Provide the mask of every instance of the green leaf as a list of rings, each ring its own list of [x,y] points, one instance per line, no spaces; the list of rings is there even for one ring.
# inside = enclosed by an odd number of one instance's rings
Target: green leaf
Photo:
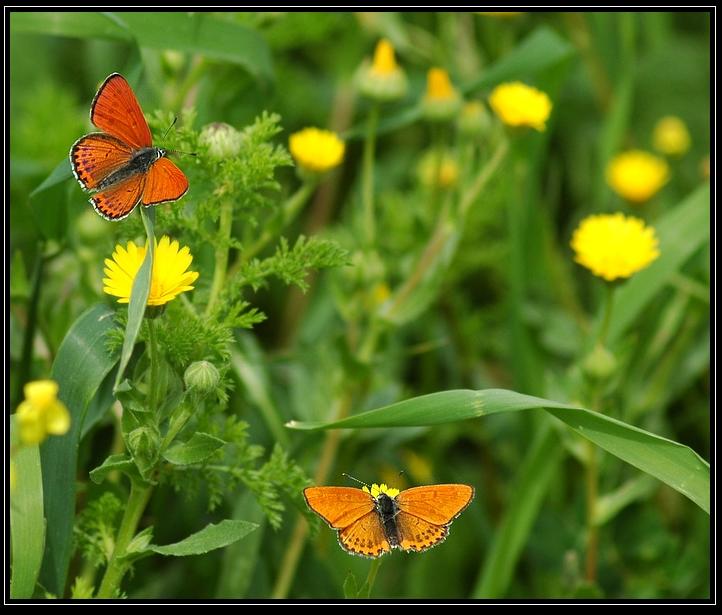
[[[497,413],[542,408],[565,423],[578,433],[610,453],[666,483],[693,501],[709,514],[709,464],[689,447],[587,409],[500,389],[476,390],[453,390],[421,396],[329,423],[291,421],[287,426],[298,429],[363,428],[424,426],[450,423]]]
[[[122,472],[131,477],[131,479],[140,480],[140,476],[135,465],[130,457],[125,454],[113,454],[106,458],[101,465],[90,471],[89,476],[92,481],[97,484],[101,484],[107,477],[110,474],[117,471]]]
[[[198,532],[179,542],[169,545],[161,546],[149,544],[145,550],[136,552],[145,554],[156,553],[163,555],[181,557],[201,554],[233,544],[258,528],[257,524],[241,520],[224,520],[217,524],[210,524]]]
[[[51,377],[59,383],[59,397],[69,409],[71,416],[71,424],[69,432],[63,436],[48,438],[41,447],[45,514],[47,519],[47,536],[46,549],[41,576],[42,583],[48,590],[62,596],[70,556],[75,502],[75,487],[78,444],[88,406],[106,376],[116,364],[118,358],[106,352],[105,335],[114,325],[114,311],[101,303],[90,308],[82,314],[69,330],[59,349],[53,365]]]
[[[14,599],[25,599],[32,598],[43,557],[46,530],[43,509],[43,491],[39,450],[37,445],[18,446],[18,431],[14,414],[10,422],[10,434],[12,448],[18,447],[16,453],[11,456],[11,468],[15,475],[15,486],[11,493],[10,521],[12,556],[12,571],[10,585],[10,596]]]
[[[246,596],[255,571],[258,566],[258,560],[266,523],[266,516],[256,500],[255,495],[247,489],[238,499],[232,515],[236,518],[241,517],[257,525],[259,529],[243,542],[231,545],[224,551],[215,598],[233,598],[238,599]]]
[[[710,241],[710,191],[709,184],[704,184],[678,205],[666,213],[654,225],[659,239],[660,257],[647,268],[639,272],[621,288],[615,292],[614,302],[615,306],[624,306],[624,309],[614,309],[614,316],[609,326],[608,339],[611,344],[625,333],[647,307],[659,291],[666,286],[689,258]]]
[[[516,476],[502,521],[494,533],[494,539],[482,565],[481,572],[472,596],[478,599],[490,599],[503,597],[511,581],[514,569],[542,503],[552,479],[557,473],[564,449],[560,444],[558,436],[551,428],[551,421],[546,420],[538,432]]]
[[[67,224],[67,180],[72,178],[72,174],[70,164],[67,158],[63,158],[47,178],[30,194],[29,203],[35,224],[43,236],[47,239],[62,240],[66,234]]]
[[[147,236],[147,250],[142,264],[133,282],[128,309],[128,316],[118,371],[116,377],[114,389],[117,390],[123,378],[124,373],[133,351],[142,323],[150,290],[151,277],[155,247],[154,230],[155,212],[153,208],[148,209],[139,207]]]
[[[256,32],[243,25],[204,13],[176,12],[118,12],[112,13],[60,12],[40,13],[13,13],[11,20],[11,30],[15,32],[31,32],[79,38],[101,38],[114,40],[137,41],[138,46],[159,49],[171,49],[202,55],[212,59],[227,61],[241,66],[257,78],[270,81],[274,78],[270,49],[264,39]]]
[[[225,444],[223,440],[215,436],[205,433],[197,432],[186,442],[174,444],[165,451],[162,456],[171,463],[177,465],[187,465],[202,462]]]

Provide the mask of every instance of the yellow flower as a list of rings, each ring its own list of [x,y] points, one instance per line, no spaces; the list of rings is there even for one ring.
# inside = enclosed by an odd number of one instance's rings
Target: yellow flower
[[[362,64],[358,74],[358,84],[362,93],[370,98],[381,101],[388,101],[401,98],[405,95],[407,88],[407,82],[405,74],[396,61],[393,47],[387,39],[381,39],[376,46],[373,61],[370,66],[367,60]]]
[[[388,497],[392,498],[396,497],[399,493],[398,489],[388,487],[387,485],[383,483],[380,485],[373,483],[370,490],[366,485],[362,489],[364,492],[369,493],[375,498],[378,498],[381,493],[385,493]]]
[[[571,245],[575,253],[575,261],[589,269],[596,275],[608,281],[612,281],[618,278],[627,278],[644,268],[659,257],[658,240],[653,227],[647,227],[642,220],[631,216],[627,217],[621,213],[593,215],[585,218],[573,233]]]
[[[648,200],[656,194],[668,180],[668,165],[664,160],[642,150],[632,150],[619,154],[610,161],[606,170],[607,183],[621,196],[632,203],[640,204]]]
[[[453,85],[447,72],[443,69],[435,67],[428,70],[427,78],[427,88],[422,104],[425,116],[431,120],[448,120],[453,118],[459,110],[461,106],[461,97],[459,93]]]
[[[156,243],[150,289],[147,305],[152,306],[164,305],[182,293],[193,289],[192,285],[198,277],[198,272],[186,271],[193,261],[188,246],[180,249],[177,241],[172,242],[168,236],[164,236]],[[117,245],[111,259],[106,259],[104,272],[107,277],[103,279],[105,293],[118,297],[118,303],[128,303],[131,295],[132,284],[145,256],[146,247],[137,247],[131,240],[124,249],[122,245]]]
[[[340,164],[343,160],[345,145],[336,133],[316,128],[307,128],[291,135],[289,141],[290,152],[300,167],[308,171],[322,173]]]
[[[685,124],[680,118],[673,116],[666,116],[659,120],[655,126],[653,132],[653,143],[656,150],[664,154],[671,156],[681,156],[689,150],[691,142],[690,136],[687,128]]]
[[[19,406],[16,414],[21,442],[25,444],[37,444],[43,441],[48,434],[59,435],[65,434],[70,426],[70,415],[65,405],[57,399],[58,385],[54,380],[40,380],[27,383],[24,388],[25,399]]]
[[[489,98],[490,105],[499,118],[507,125],[517,127],[531,127],[539,131],[544,131],[546,122],[549,117],[552,108],[552,104],[546,93],[520,82],[511,82],[498,85],[492,92]]]

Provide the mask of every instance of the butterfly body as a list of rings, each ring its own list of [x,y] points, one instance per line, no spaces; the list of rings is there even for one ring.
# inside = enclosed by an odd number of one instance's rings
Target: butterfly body
[[[73,173],[83,189],[92,193],[90,201],[99,214],[108,220],[120,220],[128,216],[139,202],[146,206],[179,199],[188,190],[188,180],[182,171],[167,158],[167,150],[153,146],[150,130],[132,90],[126,80],[119,73],[113,73],[101,85],[91,107],[90,117],[93,124],[103,131],[88,134],[76,141],[71,148],[69,156]]]
[[[349,553],[373,558],[378,557],[396,548],[406,551],[424,551],[444,541],[448,535],[451,522],[467,507],[474,497],[474,487],[461,484],[435,485],[411,488],[401,492],[374,484],[371,488],[358,489],[347,487],[309,487],[304,490],[304,496],[310,509],[320,516],[330,527],[338,531],[339,545]]]

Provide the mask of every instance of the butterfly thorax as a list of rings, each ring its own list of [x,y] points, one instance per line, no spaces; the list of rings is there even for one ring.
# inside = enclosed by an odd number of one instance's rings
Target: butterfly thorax
[[[115,171],[99,182],[96,188],[98,190],[106,189],[139,173],[147,173],[151,166],[158,160],[167,154],[165,149],[154,147],[148,147],[136,150],[129,162],[119,169]]]
[[[396,517],[398,513],[398,508],[394,498],[390,497],[382,492],[375,500],[376,509],[380,517],[383,528],[387,538],[391,546],[397,546],[399,543],[398,530],[396,521]]]

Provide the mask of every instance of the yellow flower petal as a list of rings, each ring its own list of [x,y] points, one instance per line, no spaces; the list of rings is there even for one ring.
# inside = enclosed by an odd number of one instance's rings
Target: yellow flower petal
[[[70,429],[70,415],[65,405],[60,402],[52,403],[46,410],[45,417],[46,432],[50,434],[57,435],[65,434]]]
[[[607,182],[620,196],[634,204],[641,204],[653,197],[664,185],[669,179],[669,167],[664,160],[642,150],[631,150],[620,154],[611,160],[606,169]]]
[[[575,261],[591,270],[594,274],[608,281],[629,277],[638,271],[645,268],[659,256],[658,241],[653,227],[647,227],[642,220],[634,217],[627,217],[620,213],[611,214],[592,215],[583,220],[573,234],[571,245],[575,253]]]
[[[27,401],[36,406],[45,407],[53,403],[57,399],[58,385],[54,380],[40,380],[27,383],[24,387],[24,393]]]
[[[546,122],[551,112],[552,104],[546,93],[520,82],[512,82],[499,85],[493,90],[489,98],[489,104],[498,117],[507,125],[518,127],[531,127],[539,131],[544,131]]]
[[[150,289],[147,305],[156,306],[164,305],[182,293],[193,289],[192,283],[198,278],[198,272],[188,271],[192,261],[192,256],[188,247],[181,248],[178,240],[172,240],[166,235],[156,241]],[[127,249],[118,244],[113,254],[113,260],[106,259],[103,282],[103,291],[107,294],[118,297],[118,303],[129,303],[132,285],[145,257],[146,248],[137,246],[132,241],[127,244]]]
[[[307,128],[290,136],[289,143],[290,152],[298,164],[306,170],[319,173],[325,172],[341,163],[343,159],[346,144],[333,132],[314,128]]]

